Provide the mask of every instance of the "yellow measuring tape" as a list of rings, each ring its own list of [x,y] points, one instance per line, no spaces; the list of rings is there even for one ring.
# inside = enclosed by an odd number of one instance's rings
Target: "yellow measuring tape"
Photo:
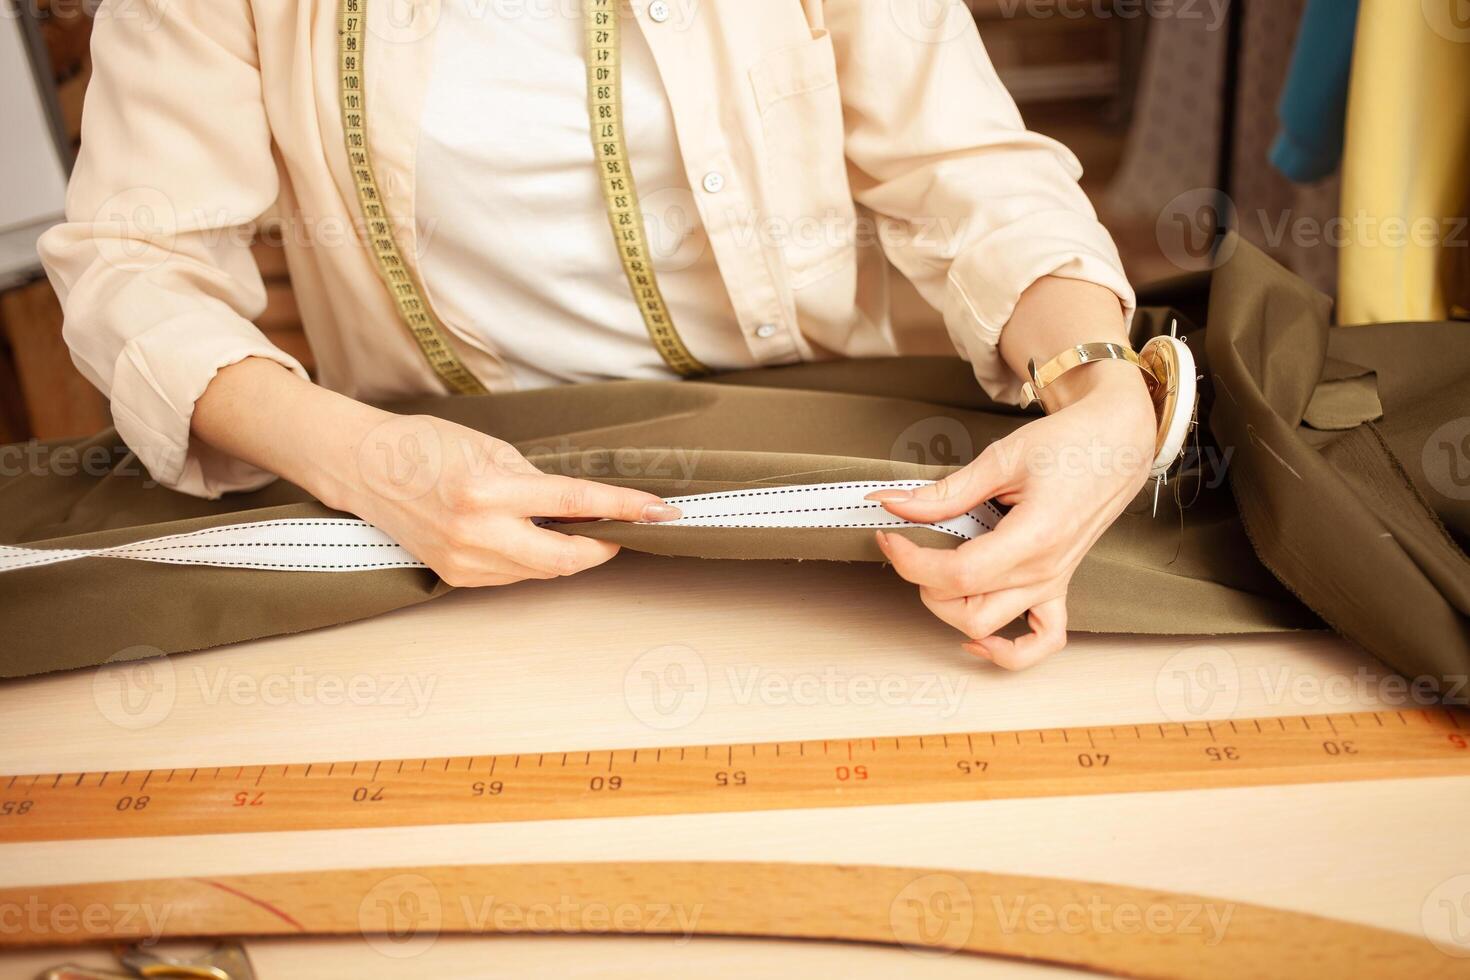
[[[484,394],[487,390],[459,359],[400,252],[394,231],[376,182],[367,140],[364,71],[366,0],[341,0],[339,10],[339,44],[340,98],[347,152],[358,199],[366,224],[367,239],[379,271],[408,330],[436,374],[456,394]]]
[[[585,0],[585,26],[587,38],[588,100],[594,148],[609,220],[626,276],[652,342],[668,365],[684,377],[710,373],[689,351],[678,334],[657,283],[647,243],[646,231],[626,148],[622,113],[619,15],[618,0]]]
[[[619,21],[616,0],[587,0],[585,10],[588,74],[588,98],[594,148],[609,219],[626,276],[653,344],[674,372],[687,377],[709,372],[686,348],[678,334],[656,280],[625,143],[621,106]],[[367,0],[339,0],[340,97],[347,152],[372,254],[405,325],[437,375],[457,394],[482,394],[487,389],[459,360],[401,252],[375,179],[366,132],[364,69]]]

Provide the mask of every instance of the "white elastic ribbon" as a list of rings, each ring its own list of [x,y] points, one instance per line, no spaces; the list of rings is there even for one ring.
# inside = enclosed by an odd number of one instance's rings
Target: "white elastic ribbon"
[[[989,502],[973,511],[939,523],[915,525],[887,511],[880,503],[864,499],[867,494],[882,490],[912,490],[928,485],[929,481],[883,481],[758,488],[665,499],[682,510],[683,517],[660,526],[742,527],[747,528],[855,528],[924,527],[968,540],[993,529],[1003,515]]]
[[[0,546],[0,573],[91,557],[121,558],[168,564],[295,571],[357,571],[424,566],[407,551],[374,526],[357,519],[294,519],[227,525],[100,549],[38,549]]]
[[[396,568],[427,567],[378,528],[357,519],[289,519],[227,525],[100,549],[40,549],[0,545],[0,573],[93,557],[104,557],[183,565],[286,571],[350,572]],[[684,513],[680,519],[659,525],[746,528],[854,528],[923,527],[968,540],[993,529],[1002,515],[991,503],[944,522],[915,525],[887,512],[879,503],[862,499],[871,492],[888,489],[917,489],[928,481],[887,481],[763,488],[666,498]]]

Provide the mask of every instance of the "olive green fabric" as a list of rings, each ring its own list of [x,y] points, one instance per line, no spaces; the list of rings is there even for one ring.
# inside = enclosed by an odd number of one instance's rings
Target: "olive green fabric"
[[[1215,275],[1209,310],[1208,347],[1216,395],[1210,419],[1216,440],[1234,455],[1230,475],[1244,523],[1262,561],[1327,623],[1402,673],[1459,687],[1470,668],[1470,560],[1463,549],[1470,540],[1470,325],[1450,321],[1328,328],[1328,301],[1249,246],[1232,238],[1233,256]]]
[[[542,469],[678,496],[753,486],[937,477],[1027,419],[1013,410],[990,410],[962,361],[932,358],[820,364],[731,375],[714,382],[619,382],[478,397],[427,399],[393,406],[404,413],[433,413],[511,441]],[[0,617],[7,625],[0,675],[13,676],[202,648],[358,619],[429,599],[448,590],[432,573],[418,569],[328,573],[221,569],[90,558],[0,575]],[[1072,606],[1073,625],[1081,630],[1214,633],[1295,628],[1316,622],[1257,564],[1237,523],[1228,491],[1205,491],[1182,525],[1169,497],[1158,519],[1149,518],[1143,501],[1108,534],[1081,570]],[[79,475],[64,467],[47,468],[0,482],[0,542],[40,547],[99,547],[225,524],[332,514],[283,481],[260,491],[207,502],[152,485],[110,432],[66,448],[119,462],[103,475]],[[561,525],[566,532],[600,536],[651,553],[715,558],[881,560],[871,531],[858,529],[731,529],[602,523]],[[903,532],[930,546],[953,547],[956,538],[918,529]],[[576,603],[576,582],[547,582],[529,587],[565,589],[568,603]],[[932,392],[933,401],[898,396]]]
[[[1223,437],[1219,446],[1203,435],[1203,479],[1183,478],[1165,494],[1156,519],[1143,495],[1091,551],[1074,580],[1069,606],[1072,627],[1083,631],[1203,634],[1313,628],[1321,623],[1297,598],[1402,671],[1443,676],[1467,667],[1465,558],[1450,535],[1466,535],[1466,501],[1425,496],[1421,459],[1428,435],[1469,410],[1470,332],[1448,324],[1329,332],[1324,301],[1243,243],[1216,277],[1207,352],[1202,330],[1192,338],[1205,378],[1202,410]],[[505,438],[545,470],[678,495],[754,486],[937,477],[1028,420],[1023,412],[989,403],[960,360],[905,358],[811,364],[738,373],[698,382],[619,382],[477,397],[424,399],[392,406],[395,411],[439,415]],[[91,558],[0,574],[0,676],[17,676],[202,648],[360,619],[432,598],[449,590],[426,569],[331,573],[220,569]],[[213,502],[186,497],[152,484],[111,431],[78,443],[29,448],[17,475],[12,452],[0,477],[0,543],[45,547],[93,548],[239,522],[332,514],[286,482]],[[714,558],[880,560],[871,531],[858,529],[722,529],[600,523],[561,525],[561,531],[607,538],[644,552]],[[1336,428],[1324,431],[1302,424],[1321,381],[1354,383],[1319,404]],[[1137,341],[1165,329],[1170,313],[1154,309],[1139,318]],[[1246,518],[1244,529],[1218,465],[1226,460]],[[953,547],[954,538],[916,529],[904,532],[927,545]],[[527,584],[528,588],[562,589],[575,605],[579,584],[574,580]]]

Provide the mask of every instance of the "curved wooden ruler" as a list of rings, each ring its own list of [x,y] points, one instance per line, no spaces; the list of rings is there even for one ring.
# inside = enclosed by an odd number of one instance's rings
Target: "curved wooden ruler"
[[[93,929],[52,929],[47,914],[9,916],[21,928],[0,931],[0,946],[223,936],[359,935],[389,954],[407,959],[446,934],[609,934],[731,936],[860,942],[902,946],[926,955],[957,952],[1042,961],[1124,976],[1165,978],[1463,976],[1465,964],[1439,953],[1425,938],[1297,912],[1202,896],[1059,879],[919,868],[761,863],[575,863],[415,867],[147,880],[0,890],[0,908],[135,910],[128,929],[120,927],[121,915],[96,915]]]

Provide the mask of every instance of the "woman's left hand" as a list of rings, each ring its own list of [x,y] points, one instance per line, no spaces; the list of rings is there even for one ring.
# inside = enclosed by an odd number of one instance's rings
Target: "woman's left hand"
[[[923,602],[934,614],[969,637],[963,648],[1006,669],[1017,670],[1031,666],[1066,646],[1066,598],[1071,577],[1084,556],[1145,484],[1154,452],[1157,422],[1140,370],[1123,362],[1102,362],[1070,374],[1065,405],[989,446],[978,458],[950,476],[913,492],[881,491],[870,496],[895,515],[920,524],[956,517],[993,498],[1012,508],[994,530],[951,550],[921,547],[897,534],[877,533],[880,547],[902,577],[918,585]],[[1021,615],[1026,613],[1031,631],[1012,641],[994,634]]]

